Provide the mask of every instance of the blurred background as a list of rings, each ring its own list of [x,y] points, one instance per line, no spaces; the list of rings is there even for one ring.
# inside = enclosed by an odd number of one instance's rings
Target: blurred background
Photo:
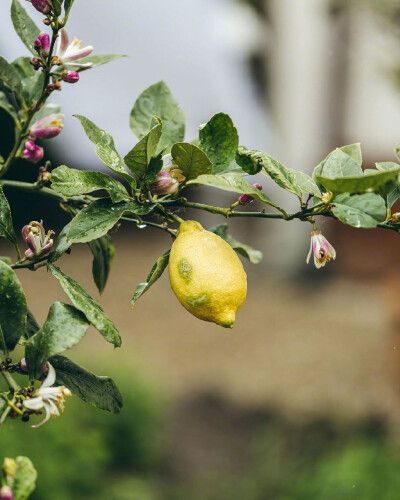
[[[73,398],[62,417],[35,431],[16,421],[0,434],[1,456],[30,455],[39,471],[39,483],[33,500],[66,500],[75,497],[86,500],[311,500],[396,500],[400,494],[400,339],[398,235],[385,232],[348,229],[332,221],[320,226],[339,253],[336,261],[320,272],[305,264],[310,229],[300,222],[250,220],[229,222],[231,234],[264,252],[264,261],[256,267],[244,262],[249,278],[249,295],[232,332],[194,319],[176,301],[166,275],[130,310],[132,292],[171,242],[166,234],[123,226],[114,239],[118,251],[109,283],[100,302],[121,331],[124,348],[114,351],[92,330],[70,355],[96,373],[112,375],[120,387],[126,402],[119,417],[102,413]],[[220,110],[231,114],[244,146],[268,151],[288,166],[310,172],[333,148],[354,142],[362,143],[365,167],[372,167],[375,161],[393,161],[393,149],[399,146],[400,114],[399,0],[138,0],[121,0],[118,9],[97,0],[77,0],[70,18],[69,34],[95,46],[95,53],[121,52],[130,56],[83,74],[80,83],[54,96],[64,105],[65,129],[45,150],[55,167],[62,162],[74,168],[104,169],[73,115],[80,112],[111,133],[122,155],[137,142],[128,128],[129,112],[136,98],[146,86],[164,78],[187,115],[187,140],[196,137],[198,126]],[[66,299],[55,280],[42,269],[38,273],[19,272],[31,309],[42,323],[52,302]],[[7,191],[18,228],[33,219],[44,219],[46,228],[60,228],[66,221],[52,202]],[[97,298],[91,279],[91,252],[84,246],[76,246],[59,264]],[[0,32],[0,52],[10,60],[25,52],[4,12]],[[0,154],[5,156],[10,147],[12,132],[6,115],[1,115]],[[292,210],[297,208],[293,200],[263,179],[265,193]],[[236,197],[202,189],[199,198],[227,207]],[[22,164],[8,176],[35,181],[37,168]],[[217,217],[195,214],[206,226],[224,222]],[[9,246],[0,240],[0,254],[11,255]]]

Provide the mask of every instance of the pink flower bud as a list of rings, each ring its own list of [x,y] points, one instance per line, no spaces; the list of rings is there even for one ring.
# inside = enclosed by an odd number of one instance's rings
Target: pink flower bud
[[[13,492],[9,486],[3,486],[0,490],[0,500],[13,500],[14,497]]]
[[[179,187],[179,182],[173,176],[170,172],[165,170],[161,170],[158,174],[156,179],[149,187],[151,193],[154,194],[161,195],[172,194],[176,193]]]
[[[254,198],[250,195],[244,194],[240,196],[238,202],[242,205],[247,205],[253,202],[254,200]],[[253,184],[254,185],[252,186],[261,191],[262,189],[262,188],[261,184],[257,183]]]
[[[332,259],[335,260],[336,258],[336,252],[334,248],[324,236],[323,236],[321,231],[316,230],[311,233],[311,238],[310,249],[306,261],[308,265],[312,254],[314,254],[314,263],[316,268],[320,268],[324,266],[328,262]]]
[[[36,42],[39,41],[42,55],[46,57],[49,55],[50,49],[50,37],[47,33],[43,32],[41,32],[38,38],[35,42],[35,48],[36,46]]]
[[[34,138],[45,139],[49,139],[57,136],[62,131],[63,127],[62,121],[65,115],[59,114],[53,114],[43,118],[32,125],[29,131],[30,136]]]
[[[36,145],[33,141],[29,140],[25,142],[25,148],[22,154],[23,158],[33,163],[36,163],[43,159],[44,153],[44,151],[42,147]]]
[[[50,11],[51,10],[48,0],[31,0],[31,2],[34,8],[40,12],[44,14],[48,14]]]
[[[78,72],[65,70],[65,71],[62,72],[61,75],[62,80],[68,83],[74,83],[78,82],[80,77]]]
[[[32,260],[36,260],[38,258],[43,257],[49,254],[53,245],[53,239],[51,239],[52,234],[54,234],[54,231],[49,231],[46,235],[42,222],[32,221],[27,225],[23,227],[21,232],[24,240],[28,244],[29,249],[25,251],[25,255],[28,259]]]
[[[28,372],[27,361],[26,363],[26,358],[22,358],[19,363],[20,367],[21,370],[25,372]]]

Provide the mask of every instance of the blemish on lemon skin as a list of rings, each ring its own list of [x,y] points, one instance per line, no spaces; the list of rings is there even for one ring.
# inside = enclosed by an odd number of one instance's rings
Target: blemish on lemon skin
[[[183,259],[179,262],[178,267],[178,271],[183,280],[187,283],[191,282],[192,276],[192,268],[188,261],[184,259]]]
[[[209,300],[209,298],[208,294],[204,294],[198,297],[188,297],[186,300],[187,303],[194,307],[202,306],[206,304]]]

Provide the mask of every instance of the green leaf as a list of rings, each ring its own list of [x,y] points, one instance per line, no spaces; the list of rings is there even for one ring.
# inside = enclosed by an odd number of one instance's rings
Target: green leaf
[[[238,133],[231,119],[227,114],[220,113],[213,116],[205,126],[199,131],[200,147],[207,155],[212,163],[212,170],[213,174],[217,174],[225,169],[235,160],[235,156],[238,149],[239,143]]]
[[[73,115],[79,119],[90,141],[96,145],[96,153],[99,157],[110,169],[124,178],[134,190],[136,186],[134,179],[126,172],[123,161],[115,147],[113,138],[105,131],[96,126],[94,123],[87,118],[81,115]]]
[[[67,234],[68,241],[72,243],[85,243],[101,237],[108,233],[119,220],[123,216],[130,213],[140,215],[145,215],[152,211],[155,205],[147,204],[141,204],[135,201],[123,202],[113,205],[110,199],[100,199],[93,202],[76,216],[71,222],[70,228]]]
[[[212,163],[205,153],[199,148],[192,144],[188,143],[178,143],[173,146],[171,151],[174,165],[175,163],[182,171],[187,181],[197,178],[199,175],[212,173]]]
[[[20,103],[23,99],[22,92],[22,88],[20,75],[13,65],[9,64],[4,58],[0,56],[0,80],[5,86],[8,91],[14,92]]]
[[[63,289],[70,299],[75,307],[84,314],[88,321],[102,334],[105,339],[116,347],[120,347],[121,343],[121,338],[115,325],[105,313],[99,304],[74,280],[70,277],[66,275],[57,267],[49,263],[47,266],[49,270],[59,281]]]
[[[367,193],[356,195],[352,195],[345,193],[337,196],[333,201],[334,207],[332,210],[333,214],[342,222],[357,228],[374,228],[385,219],[386,213],[386,206],[383,198],[375,193]]]
[[[13,488],[14,500],[27,500],[31,494],[34,490],[36,485],[37,473],[32,463],[29,458],[21,456],[16,457],[16,475],[12,489]]]
[[[25,353],[29,374],[34,379],[39,378],[42,372],[43,365],[51,356],[61,353],[77,344],[83,337],[90,326],[84,315],[73,306],[65,304],[59,302],[55,302],[50,309],[46,320],[42,328],[26,342]]]
[[[261,201],[271,206],[278,208],[278,206],[267,197],[264,193],[253,186],[245,179],[240,175],[232,173],[227,173],[227,174],[215,176],[216,175],[202,175],[188,182],[187,185],[194,184],[205,185],[219,189],[232,192],[251,195],[252,197]]]
[[[56,262],[62,255],[68,251],[71,246],[71,242],[67,241],[67,234],[70,228],[71,223],[68,223],[62,230],[59,234],[55,248],[49,255],[48,261],[52,263]]]
[[[12,351],[25,331],[27,318],[27,307],[25,295],[21,284],[12,268],[2,261],[0,261],[0,323],[8,350]]]
[[[35,71],[30,63],[30,57],[20,57],[12,62],[12,66],[17,73],[19,78],[23,97],[26,103],[30,106],[35,101],[37,101],[40,97],[43,89],[45,76],[43,72],[40,71],[36,72]]]
[[[33,120],[31,121],[35,122],[39,120],[52,114],[55,114],[60,113],[61,109],[61,105],[57,103],[53,102],[46,102],[41,108],[35,115]]]
[[[5,94],[5,93],[0,91],[0,108],[5,110],[13,119],[15,123],[18,123],[18,116],[16,111],[14,107],[8,100]]]
[[[358,163],[358,164],[361,168],[362,162],[362,154],[361,147],[360,143],[355,143],[353,144],[344,146],[338,149],[345,153]]]
[[[224,223],[208,229],[208,231],[215,233],[219,236],[225,241],[239,254],[250,260],[254,264],[260,263],[263,257],[262,252],[254,249],[250,246],[240,242],[233,237],[228,233],[228,224]]]
[[[49,0],[49,3],[52,8],[53,12],[58,16],[61,14],[62,10],[62,4],[63,0]]]
[[[321,176],[316,177],[317,181],[328,190],[334,193],[362,193],[368,191],[380,192],[382,194],[386,194],[393,190],[398,180],[400,171],[400,166],[397,166],[396,170],[382,171],[373,171],[373,173],[369,172],[358,176],[330,178]]]
[[[64,0],[64,5],[65,17],[68,17],[72,7],[74,3],[74,0]]]
[[[185,133],[185,116],[166,83],[162,81],[151,86],[141,94],[135,103],[130,116],[130,128],[137,137],[141,139],[149,132],[152,127],[153,116],[159,116],[163,124],[163,129],[160,144],[160,149],[169,148],[175,143],[183,141]]]
[[[94,281],[100,293],[102,293],[107,282],[115,252],[115,248],[111,239],[107,234],[105,236],[87,243],[94,257],[92,271]]]
[[[32,313],[28,307],[27,314],[27,319],[26,328],[23,336],[25,339],[29,339],[34,335],[40,330],[40,327]]]
[[[97,376],[72,361],[68,358],[62,355],[55,355],[49,361],[55,369],[57,376],[56,383],[64,386],[71,390],[71,392],[87,403],[92,405],[100,409],[116,414],[120,412],[123,405],[122,397],[118,388],[111,378],[103,376]]]
[[[155,116],[157,123],[133,148],[125,157],[124,160],[126,164],[134,175],[140,180],[145,174],[152,158],[157,152],[157,150],[161,137],[163,126],[159,118]]]
[[[321,197],[322,195],[318,186],[314,180],[307,174],[301,171],[293,170],[294,182],[297,187],[304,193],[313,194],[317,197]]]
[[[399,179],[398,179],[396,187],[391,191],[387,194],[386,199],[388,208],[392,208],[395,203],[400,199],[400,188]],[[376,169],[383,172],[386,171],[391,171],[399,168],[399,164],[392,162],[381,162],[376,164]]]
[[[17,242],[13,226],[12,217],[10,207],[6,198],[3,191],[2,187],[0,185],[0,237],[4,237],[15,246]]]
[[[276,184],[286,190],[293,193],[301,199],[302,195],[301,189],[297,186],[295,178],[294,171],[290,169],[264,152],[254,151],[253,154],[256,155],[257,160],[262,164],[263,168],[261,173],[273,179]]]
[[[147,277],[146,282],[140,284],[136,287],[131,303],[132,308],[140,297],[159,279],[168,265],[170,253],[170,249],[159,258],[158,258]]]
[[[37,57],[37,53],[34,47],[34,41],[38,38],[40,31],[20,3],[19,0],[13,0],[11,8],[11,18],[16,32],[24,44],[33,55]]]
[[[316,167],[313,175],[314,179],[319,176],[333,178],[355,176],[363,175],[363,171],[359,163],[351,156],[350,156],[341,149],[336,149],[327,156],[327,158]]]
[[[113,203],[117,203],[121,201],[129,199],[129,195],[123,185],[117,180],[104,173],[92,171],[81,171],[76,169],[72,169],[63,165],[53,170],[51,174],[52,188],[57,192],[68,197],[86,194],[95,191],[102,190],[106,190],[109,194]]]
[[[254,150],[249,150],[241,145],[237,150],[235,159],[237,164],[240,166],[243,171],[250,175],[255,175],[259,173],[262,169],[262,159],[258,157]]]
[[[105,54],[103,55],[91,55],[81,59],[79,61],[80,64],[84,64],[91,63],[91,66],[86,68],[77,68],[76,71],[81,72],[110,62],[119,58],[128,57],[124,54]]]

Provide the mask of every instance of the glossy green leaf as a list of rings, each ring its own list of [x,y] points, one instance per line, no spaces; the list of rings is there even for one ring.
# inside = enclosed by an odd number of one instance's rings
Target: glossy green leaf
[[[27,500],[35,489],[37,477],[37,473],[32,463],[29,458],[21,456],[16,457],[16,476],[12,487],[14,496],[14,500]]]
[[[140,284],[136,287],[131,303],[132,308],[139,298],[159,279],[167,267],[169,262],[170,250],[168,251],[158,258],[147,277],[146,282]]]
[[[107,199],[100,199],[93,202],[83,210],[79,212],[77,216],[71,221],[69,230],[67,234],[68,241],[74,243],[85,243],[101,237],[109,232],[123,215],[130,213],[140,215],[145,215],[152,211],[155,205],[149,204],[141,204],[135,201],[123,202],[116,204],[112,204],[111,200]]]
[[[64,0],[64,9],[66,17],[68,17],[74,3],[74,0]]]
[[[197,178],[199,175],[212,173],[212,163],[205,153],[199,148],[192,144],[188,143],[178,143],[173,146],[171,151],[173,160],[173,164],[177,165],[182,171],[187,181]]]
[[[263,168],[262,164],[262,160],[259,155],[253,153],[259,153],[252,150],[249,150],[241,145],[236,152],[236,162],[241,168],[245,172],[250,175],[255,175],[259,173]]]
[[[223,175],[202,175],[188,182],[187,185],[194,184],[205,185],[232,192],[251,195],[252,197],[276,208],[278,206],[268,198],[264,193],[253,186],[245,179],[240,175],[233,173],[228,173]]]
[[[40,327],[30,309],[28,307],[27,314],[27,319],[26,328],[23,336],[25,339],[29,339],[34,335],[40,330]]]
[[[121,346],[121,338],[115,325],[110,318],[106,315],[104,311],[98,303],[94,301],[92,297],[74,280],[70,277],[66,275],[57,267],[52,264],[48,264],[48,269],[59,281],[63,289],[70,299],[75,307],[84,314],[88,321],[102,334],[105,339],[116,347]]]
[[[39,28],[35,24],[22,6],[19,0],[13,0],[11,7],[11,18],[16,32],[24,44],[33,55],[37,57],[37,53],[34,47],[34,41],[37,39],[40,32]]]
[[[345,193],[335,197],[333,201],[334,207],[332,210],[333,214],[342,222],[357,228],[374,228],[385,219],[386,213],[386,206],[383,198],[375,193],[367,193],[356,195],[352,195]]]
[[[65,386],[74,394],[87,403],[92,405],[100,409],[116,414],[120,412],[123,405],[122,396],[118,388],[112,379],[108,377],[95,375],[63,355],[55,355],[49,361],[55,369],[57,375],[56,384]]]
[[[13,118],[14,122],[18,123],[18,117],[17,112],[14,107],[8,100],[4,92],[0,91],[0,108],[4,110]]]
[[[82,115],[73,115],[79,119],[89,140],[96,145],[96,153],[99,157],[110,169],[124,178],[131,186],[134,190],[136,184],[134,180],[126,171],[123,161],[115,147],[113,137],[105,131],[101,129],[90,120]]]
[[[72,169],[63,165],[52,171],[51,176],[52,188],[57,192],[65,196],[69,197],[86,194],[94,191],[103,190],[108,192],[114,204],[130,198],[124,186],[117,180],[102,172],[88,171],[81,171],[76,169]]]
[[[317,197],[322,196],[321,192],[316,182],[307,174],[301,171],[293,170],[294,184],[304,193],[312,194]]]
[[[319,176],[330,178],[357,176],[363,175],[363,171],[360,164],[356,160],[341,149],[338,148],[329,154],[314,170],[313,178],[315,179]]]
[[[12,268],[2,261],[0,261],[0,324],[8,350],[12,351],[25,331],[27,318],[27,307],[25,295],[21,284]]]
[[[106,285],[115,253],[115,248],[111,238],[107,235],[87,243],[93,255],[93,261],[92,272],[95,283],[100,293],[102,293]]]
[[[262,252],[254,249],[250,246],[246,244],[240,242],[233,237],[228,233],[228,224],[224,223],[219,225],[211,227],[208,231],[212,232],[218,235],[225,241],[239,254],[250,260],[254,264],[260,263],[263,257]]]
[[[105,54],[101,55],[91,55],[81,59],[79,61],[80,64],[84,64],[91,63],[91,66],[87,68],[78,68],[77,71],[80,72],[88,70],[101,65],[106,64],[116,59],[127,57],[125,54]]]
[[[272,179],[277,185],[301,198],[302,194],[301,189],[297,186],[294,171],[283,165],[283,164],[276,160],[266,153],[259,151],[254,151],[253,154],[258,162],[262,163],[262,167],[261,173]]]
[[[163,129],[160,144],[160,149],[169,148],[175,143],[183,141],[185,133],[185,116],[166,83],[162,81],[151,86],[141,94],[135,103],[130,116],[130,128],[137,137],[141,139],[149,132],[152,126],[154,116],[160,117],[163,124]]]
[[[22,91],[21,78],[18,72],[13,65],[9,64],[4,58],[0,56],[0,81],[5,85],[6,89],[10,91],[15,93],[20,103],[23,99],[22,95]]]
[[[398,178],[396,185],[388,194],[387,192],[386,199],[388,208],[392,208],[395,203],[400,199],[400,184],[399,182],[400,178]],[[376,169],[383,172],[392,171],[398,169],[400,166],[398,163],[392,162],[381,162],[376,164]]]
[[[16,71],[21,84],[23,98],[28,105],[30,105],[39,99],[42,93],[44,84],[44,73],[40,71],[36,72],[30,63],[30,57],[20,57],[12,62],[12,66]]]
[[[361,168],[362,162],[362,154],[361,147],[360,143],[356,143],[348,145],[338,148],[343,152],[345,153],[353,159]]]
[[[52,263],[56,262],[62,255],[68,251],[72,243],[67,240],[67,234],[70,228],[71,223],[68,223],[62,230],[59,234],[56,242],[55,249],[51,252],[49,256],[48,261]]]
[[[15,245],[17,242],[14,230],[13,225],[12,217],[10,207],[6,198],[3,191],[2,187],[0,185],[0,237],[5,237],[9,241]]]
[[[227,114],[220,113],[213,116],[205,126],[199,130],[199,136],[200,142],[199,147],[205,152],[212,163],[212,173],[217,174],[225,169],[235,160],[235,156],[238,149],[239,143],[238,133],[231,119]]]
[[[74,307],[60,302],[55,302],[50,309],[46,321],[41,329],[26,342],[25,353],[29,374],[32,379],[36,379],[40,377],[43,366],[48,359],[55,354],[59,354],[79,343],[84,336],[89,327],[89,323],[83,314]]]
[[[149,166],[151,159],[156,155],[162,132],[163,127],[161,121],[156,117],[158,123],[141,139],[125,157],[124,160],[126,164],[133,174],[140,180],[145,174]]]
[[[54,13],[58,16],[61,14],[62,10],[62,6],[63,0],[49,0],[49,2],[51,6]]]
[[[368,191],[390,192],[398,181],[400,171],[400,167],[398,164],[395,169],[383,171],[375,170],[371,170],[362,175],[351,177],[346,177],[330,178],[318,176],[316,178],[320,184],[333,193],[362,193]]]

